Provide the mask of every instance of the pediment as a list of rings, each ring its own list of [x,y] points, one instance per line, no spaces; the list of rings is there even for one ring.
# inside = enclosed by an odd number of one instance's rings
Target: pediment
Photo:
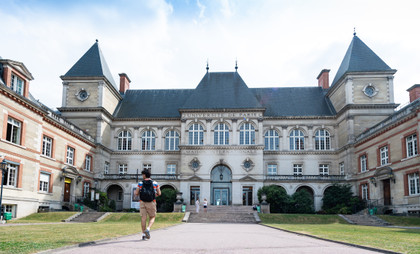
[[[244,177],[240,179],[238,180],[240,181],[258,181],[256,179],[248,175]]]
[[[188,180],[193,181],[202,181],[202,178],[198,177],[197,175],[193,175],[193,176],[188,179]]]
[[[75,167],[71,166],[66,166],[62,169],[63,173],[63,174],[68,175],[72,175],[76,176],[80,174],[79,173]]]

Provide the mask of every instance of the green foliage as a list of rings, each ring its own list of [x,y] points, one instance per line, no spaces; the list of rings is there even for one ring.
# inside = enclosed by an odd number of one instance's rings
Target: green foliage
[[[270,212],[273,213],[285,213],[289,212],[290,205],[291,203],[291,199],[290,197],[283,188],[276,185],[271,185],[267,186],[264,186],[258,190],[257,196],[261,204],[262,200],[261,197],[262,193],[265,193],[267,197],[267,201],[270,205]]]
[[[322,209],[327,213],[332,214],[342,213],[346,214],[350,214],[359,211],[365,207],[363,202],[358,196],[353,196],[353,192],[351,190],[351,185],[347,184],[335,184],[330,187],[324,192],[323,203]]]
[[[157,208],[158,212],[173,212],[173,206],[176,201],[176,190],[168,188],[166,188],[161,190],[161,196],[160,196],[156,198],[157,204]]]
[[[291,213],[296,213],[307,214],[314,213],[313,203],[313,199],[311,194],[307,191],[305,190],[301,190],[296,192],[292,195],[292,200],[290,210]]]
[[[294,224],[292,225],[299,224],[332,224],[336,223],[343,224],[348,224],[346,221],[337,215],[329,215],[307,214],[303,215],[299,214],[259,214],[260,219],[261,219],[263,224]]]
[[[109,204],[109,208],[113,211],[117,210],[116,209],[116,204],[115,200],[110,200]]]

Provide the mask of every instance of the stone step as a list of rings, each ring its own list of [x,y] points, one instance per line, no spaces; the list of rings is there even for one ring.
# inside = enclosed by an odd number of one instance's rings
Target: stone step
[[[106,213],[104,212],[83,212],[78,216],[72,219],[71,222],[95,222]]]
[[[207,213],[201,212],[203,213],[191,213],[189,219],[188,218],[188,223],[256,223],[255,217],[254,217],[253,213]]]
[[[243,212],[247,213],[248,212],[252,213],[254,211],[253,210],[252,206],[216,206],[210,205],[209,207],[208,205],[207,212],[210,213],[217,213],[222,212],[220,213],[233,212]],[[186,207],[186,211],[189,212],[194,212],[197,210],[196,209],[195,205],[187,205]],[[205,210],[201,204],[200,207],[199,211],[202,212]]]
[[[351,215],[341,215],[346,218],[346,220],[353,224],[371,226],[386,226],[391,225],[391,224],[373,215],[363,214],[355,214]]]

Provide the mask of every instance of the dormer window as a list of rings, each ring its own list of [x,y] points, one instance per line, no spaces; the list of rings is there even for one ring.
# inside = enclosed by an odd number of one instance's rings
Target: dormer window
[[[24,81],[16,75],[12,74],[11,77],[11,89],[20,95],[23,95],[24,87]]]

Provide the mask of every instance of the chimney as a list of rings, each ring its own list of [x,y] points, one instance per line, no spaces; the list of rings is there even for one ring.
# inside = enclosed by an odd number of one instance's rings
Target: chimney
[[[124,94],[129,88],[130,84],[131,81],[127,75],[128,74],[122,73],[119,74],[120,78],[120,93]]]
[[[320,73],[317,78],[318,80],[318,86],[323,88],[324,89],[328,89],[329,87],[329,74],[330,70],[328,69],[323,69]]]
[[[409,92],[410,103],[419,98],[420,98],[420,84],[416,84],[406,90]]]

